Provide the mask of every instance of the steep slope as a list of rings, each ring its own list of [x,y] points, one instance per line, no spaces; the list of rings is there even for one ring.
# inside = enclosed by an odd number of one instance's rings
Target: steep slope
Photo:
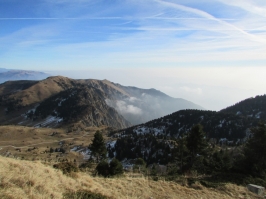
[[[203,109],[202,107],[186,100],[179,98],[173,98],[155,89],[144,89],[133,87],[121,86],[123,85],[113,83],[107,80],[99,81],[101,80],[84,80],[81,82],[95,87],[107,93],[109,97],[106,101],[108,105],[114,108],[129,121],[133,124],[138,124],[146,122],[163,116],[174,112],[183,109]]]
[[[58,119],[57,122],[61,121],[73,123],[78,121],[82,123],[86,126],[100,126],[105,125],[113,127],[120,128],[128,127],[130,124],[112,108],[108,106],[105,102],[105,93],[104,93],[97,89],[83,85],[77,87],[66,90],[55,95],[42,102],[36,109],[34,113],[31,117],[34,119],[39,118],[45,118],[51,115]]]
[[[80,122],[87,126],[94,126],[105,125],[117,128],[124,128],[129,126],[130,124],[112,108],[107,105],[105,101],[107,94],[96,88],[82,84],[75,80],[64,77],[59,76],[55,77],[50,77],[41,81],[21,81],[7,82],[1,85],[0,86],[0,97],[1,101],[0,112],[0,123],[5,124],[20,124],[32,126],[44,125],[45,126],[54,127],[66,123]]]

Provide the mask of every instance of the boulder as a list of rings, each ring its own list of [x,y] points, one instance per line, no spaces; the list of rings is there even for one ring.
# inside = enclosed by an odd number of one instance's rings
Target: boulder
[[[260,196],[263,196],[264,194],[265,188],[264,187],[252,184],[248,184],[247,187],[248,190]]]

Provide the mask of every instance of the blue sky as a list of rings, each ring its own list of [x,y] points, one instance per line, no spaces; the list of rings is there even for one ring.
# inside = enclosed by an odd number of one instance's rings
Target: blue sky
[[[0,63],[2,68],[10,68],[47,71],[53,74],[61,74],[76,78],[88,78],[109,79],[114,82],[146,88],[154,87],[174,97],[181,97],[192,101],[210,109],[217,110],[245,98],[265,93],[266,78],[260,75],[266,73],[266,1],[262,0],[150,0],[56,0],[22,0],[0,0]]]

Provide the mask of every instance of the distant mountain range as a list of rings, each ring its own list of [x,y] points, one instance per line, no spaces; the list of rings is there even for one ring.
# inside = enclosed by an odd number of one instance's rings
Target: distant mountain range
[[[39,80],[47,78],[49,75],[49,74],[42,72],[34,71],[20,70],[10,69],[0,68],[0,83],[2,83],[6,81],[21,80]]]
[[[134,87],[128,87],[113,83],[107,80],[95,80],[91,79],[85,80],[76,80],[60,76],[55,77],[50,77],[44,80],[38,81],[20,80],[22,81],[8,81],[0,85],[0,124],[15,124],[31,126],[39,126],[56,127],[62,125],[74,123],[78,123],[84,126],[98,126],[105,125],[120,129],[136,124],[140,124],[165,115],[181,109],[204,109],[198,105],[180,98],[178,99],[173,98],[155,89],[142,89]]]

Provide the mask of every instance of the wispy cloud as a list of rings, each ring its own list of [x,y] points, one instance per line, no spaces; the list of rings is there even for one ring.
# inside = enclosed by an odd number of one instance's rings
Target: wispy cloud
[[[257,84],[266,85],[258,73],[252,73],[252,67],[256,67],[255,71],[266,66],[266,28],[265,24],[266,0],[204,0],[200,1],[188,0],[127,0],[111,1],[81,0],[75,1],[67,0],[51,1],[53,0],[37,1],[30,4],[26,1],[15,0],[16,3],[2,2],[0,6],[0,21],[1,25],[0,38],[0,59],[2,67],[19,68],[32,70],[36,69],[52,70],[69,69],[81,70],[94,69],[107,71],[106,76],[113,74],[114,68],[125,69],[123,73],[114,74],[113,82],[117,78],[123,79],[122,83],[135,85],[133,80],[146,86],[146,81],[163,84],[160,88],[178,97],[187,98],[194,102],[193,96],[197,96],[200,101],[205,95],[211,97],[210,90],[219,89],[226,84],[223,94],[228,94],[226,89],[234,92],[238,89],[242,90],[241,98],[253,88],[248,86],[247,82],[255,88]],[[237,72],[244,67],[251,69],[245,71]],[[124,107],[125,109],[134,111],[134,107]],[[84,73],[83,79],[87,75],[92,78],[89,73]],[[244,84],[249,90],[239,85]],[[147,69],[144,73],[139,69]],[[155,73],[151,68],[157,68]],[[209,69],[202,69],[203,65]],[[138,75],[142,78],[133,78]],[[203,106],[207,107],[202,100]],[[251,74],[252,78],[246,75]],[[229,70],[231,66],[234,70]],[[223,97],[217,94],[222,99]]]
[[[265,1],[256,1],[260,3],[258,4],[260,5],[256,5],[255,1],[245,0],[233,0],[235,1],[227,0],[218,0],[221,2],[229,5],[238,7],[244,9],[244,10],[263,17],[266,17],[266,5]]]
[[[247,38],[252,40],[254,41],[266,43],[266,39],[264,38],[260,38],[255,35],[250,34],[242,29],[228,22],[221,19],[217,18],[206,12],[201,10],[185,6],[175,3],[165,1],[161,0],[153,0],[163,5],[178,9],[179,10],[181,10],[192,13],[205,18],[211,20],[218,22],[221,25],[225,27],[225,28],[219,30],[226,30],[228,29],[237,31],[242,34],[246,36],[247,36]],[[213,29],[208,28],[206,29],[211,31]]]

